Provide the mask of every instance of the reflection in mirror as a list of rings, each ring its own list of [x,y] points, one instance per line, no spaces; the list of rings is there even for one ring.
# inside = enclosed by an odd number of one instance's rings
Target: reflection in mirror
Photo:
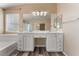
[[[54,28],[59,29],[63,28],[62,27],[62,19],[61,14],[60,16],[56,16],[56,18],[54,20]]]
[[[29,21],[28,20],[24,21],[26,20],[23,21],[24,25],[24,31],[29,32],[33,31],[32,30],[32,27]]]
[[[45,30],[45,24],[40,24],[40,30]]]
[[[39,31],[49,31],[51,26],[51,15],[49,14],[45,16],[34,16],[32,14],[25,14],[23,15],[24,19],[23,19],[23,23],[24,23],[24,31],[37,31],[38,29]],[[29,24],[29,26],[25,24]],[[30,27],[29,27],[30,26]],[[28,28],[29,28],[29,29]],[[27,30],[28,29],[28,30]]]

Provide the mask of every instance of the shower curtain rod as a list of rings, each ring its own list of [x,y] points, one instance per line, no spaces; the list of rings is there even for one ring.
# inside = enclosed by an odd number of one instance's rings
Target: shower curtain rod
[[[66,21],[64,21],[63,24],[68,23],[79,21],[79,18],[75,18],[77,19]]]

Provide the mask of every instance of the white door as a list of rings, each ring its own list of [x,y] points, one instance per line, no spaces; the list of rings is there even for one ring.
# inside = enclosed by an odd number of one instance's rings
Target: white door
[[[54,33],[48,33],[47,36],[46,44],[46,48],[48,52],[52,52],[56,51],[56,34]]]
[[[34,42],[32,33],[26,33],[28,34],[24,34],[24,51],[33,51],[34,49]]]

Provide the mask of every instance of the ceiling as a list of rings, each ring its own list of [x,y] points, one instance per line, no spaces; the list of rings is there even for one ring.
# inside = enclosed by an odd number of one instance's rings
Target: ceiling
[[[15,6],[25,4],[23,3],[0,3],[0,8],[6,8]]]

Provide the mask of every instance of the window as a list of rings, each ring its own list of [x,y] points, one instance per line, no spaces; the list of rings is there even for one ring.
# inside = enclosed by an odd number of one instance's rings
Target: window
[[[18,32],[19,30],[19,14],[11,13],[10,14],[6,14],[5,16],[6,28],[6,32]]]
[[[3,33],[3,13],[0,12],[0,33]]]

